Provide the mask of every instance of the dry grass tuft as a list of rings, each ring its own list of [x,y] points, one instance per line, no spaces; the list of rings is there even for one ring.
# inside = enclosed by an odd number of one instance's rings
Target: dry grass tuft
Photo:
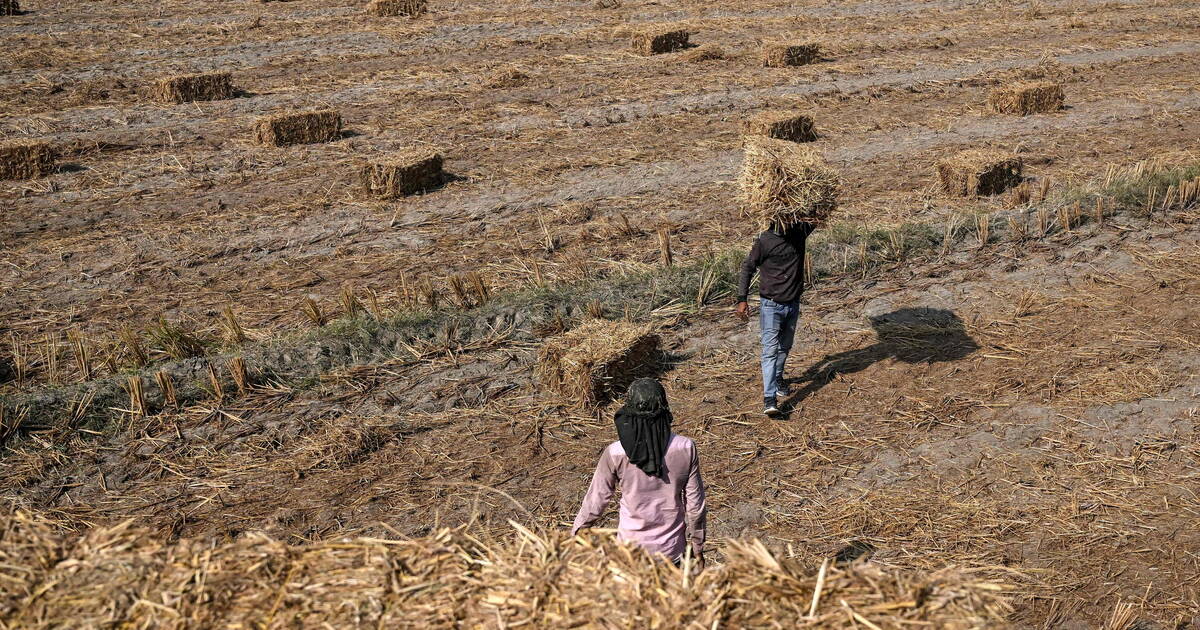
[[[1031,82],[1018,82],[994,88],[989,95],[988,104],[992,111],[999,113],[1024,115],[1056,111],[1063,107],[1065,99],[1061,85],[1044,81],[1033,81]]]
[[[421,15],[427,12],[428,6],[427,0],[372,0],[367,7],[367,12],[372,15],[383,17],[408,16],[416,16]]]
[[[805,115],[798,115],[788,112],[771,111],[760,113],[745,122],[745,131],[748,135],[759,136],[794,142],[810,142],[817,139],[812,118]]]
[[[0,180],[8,180],[27,179],[43,177],[52,173],[55,168],[57,157],[57,152],[48,142],[36,140],[14,140],[0,143]]]
[[[342,120],[340,114],[332,109],[306,112],[287,112],[262,118],[255,124],[256,140],[259,144],[277,146],[330,142],[341,136]]]
[[[179,360],[194,357],[203,356],[207,350],[207,345],[199,336],[187,330],[181,325],[168,322],[164,318],[160,318],[158,322],[149,328],[148,333],[154,350],[172,359]]]
[[[722,60],[727,58],[725,51],[720,47],[713,44],[705,44],[684,52],[675,59],[679,62],[688,63],[695,63],[718,60]]]
[[[360,179],[365,190],[368,194],[382,198],[396,198],[421,192],[435,188],[444,182],[443,160],[439,152],[425,147],[391,155],[383,160],[364,165],[360,172]]]
[[[581,406],[595,406],[614,399],[635,379],[652,373],[657,366],[660,337],[647,326],[625,322],[611,322],[603,320],[591,320],[566,333],[548,340],[539,351],[537,375],[543,384]]]
[[[765,227],[789,227],[798,223],[822,223],[836,210],[840,183],[839,177],[824,161],[816,151],[801,144],[766,138],[751,138],[746,144],[743,165],[739,182],[745,212]]]
[[[6,584],[0,603],[10,627],[276,627],[298,619],[313,627],[647,627],[803,627],[821,629],[857,627],[934,627],[949,630],[1004,627],[1010,611],[1006,584],[980,577],[980,572],[945,569],[927,573],[891,571],[866,563],[817,569],[815,562],[777,557],[756,540],[728,542],[726,564],[695,574],[597,532],[571,538],[562,533],[540,535],[514,523],[515,532],[485,543],[465,529],[441,529],[426,537],[408,540],[365,538],[290,546],[258,533],[217,544],[186,540],[168,544],[149,532],[132,528],[131,522],[82,534],[62,533],[43,519],[19,511],[0,520],[0,575]]]
[[[650,55],[674,52],[688,47],[690,34],[687,30],[677,30],[666,32],[641,32],[634,35],[632,41],[633,52],[643,55]]]
[[[794,45],[783,43],[764,43],[762,50],[762,60],[764,67],[778,68],[804,65],[814,63],[820,59],[820,47],[816,44]]]
[[[232,84],[232,75],[226,72],[210,73],[172,76],[159,80],[153,91],[154,99],[160,102],[176,104],[197,101],[205,101],[222,100],[232,98],[234,94],[234,88]]]
[[[1022,162],[1020,158],[1002,151],[983,149],[971,149],[941,160],[936,165],[937,173],[941,189],[948,194],[964,196],[991,195],[998,194],[1022,182]]]

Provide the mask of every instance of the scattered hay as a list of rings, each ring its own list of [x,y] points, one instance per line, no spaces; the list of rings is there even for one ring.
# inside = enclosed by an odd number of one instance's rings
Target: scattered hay
[[[572,330],[547,341],[540,350],[537,371],[538,378],[549,388],[584,406],[595,406],[616,398],[634,379],[652,373],[657,365],[660,339],[648,326],[624,322],[611,322],[603,320],[591,320]]]
[[[1002,151],[983,149],[972,149],[954,155],[938,162],[936,167],[940,185],[943,191],[949,194],[964,196],[991,195],[998,194],[1022,182],[1022,162],[1020,158]]]
[[[509,67],[497,71],[484,79],[483,86],[490,89],[502,89],[518,87],[522,85],[528,81],[529,76],[517,68]]]
[[[789,227],[799,223],[823,223],[836,209],[840,183],[839,177],[824,161],[816,151],[804,145],[775,139],[755,137],[746,142],[744,161],[739,181],[745,212],[765,227]]]
[[[650,55],[667,53],[683,49],[688,47],[690,33],[686,30],[676,30],[668,32],[641,32],[634,35],[632,41],[633,50],[637,53],[643,55]]]
[[[211,101],[228,99],[234,97],[234,88],[232,84],[232,74],[225,72],[173,76],[159,80],[153,91],[154,99],[160,102],[176,104],[197,101]]]
[[[764,112],[746,121],[745,131],[748,135],[765,137],[794,142],[810,142],[817,139],[812,118],[808,116],[785,112]]]
[[[21,13],[18,0],[0,0],[0,15],[9,16],[19,15]]]
[[[57,158],[57,152],[48,142],[36,140],[14,140],[0,143],[0,180],[28,179],[42,177],[48,175],[54,171]]]
[[[690,578],[681,569],[597,532],[571,538],[560,531],[540,536],[523,527],[486,544],[464,527],[409,540],[357,539],[290,545],[256,532],[222,544],[185,540],[167,544],[151,532],[132,528],[131,522],[82,534],[61,532],[44,520],[21,511],[0,520],[0,608],[9,627],[273,627],[301,622],[306,627],[371,627],[476,628],[518,625],[533,627],[800,627],[823,629],[859,627],[933,627],[951,630],[1006,627],[1009,585],[980,575],[1006,575],[999,570],[902,572],[861,563],[818,570],[815,562],[777,557],[757,541],[731,541],[726,547],[726,563]]]
[[[726,59],[726,53],[721,47],[711,44],[705,44],[684,52],[676,60],[683,63],[695,63]]]
[[[762,60],[765,67],[777,68],[804,65],[814,63],[820,59],[820,47],[816,44],[794,45],[779,43],[764,43],[762,50]]]
[[[989,94],[988,105],[996,113],[1024,115],[1056,111],[1063,107],[1065,99],[1061,85],[1052,82],[1041,81],[1019,82],[994,88]]]
[[[332,109],[306,112],[287,112],[262,118],[256,124],[256,142],[266,145],[281,146],[327,142],[337,139],[341,135],[342,121],[340,114]]]
[[[368,13],[375,16],[385,17],[406,16],[417,16],[427,12],[427,0],[372,0],[366,9]]]
[[[396,154],[381,161],[369,163],[361,168],[360,175],[363,187],[368,194],[383,198],[396,198],[421,192],[435,188],[444,182],[443,159],[436,150],[422,148]]]

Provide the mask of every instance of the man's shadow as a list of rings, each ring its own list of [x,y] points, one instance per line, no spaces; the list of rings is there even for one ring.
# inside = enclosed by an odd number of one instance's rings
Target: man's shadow
[[[793,384],[802,384],[784,403],[784,410],[792,410],[809,396],[817,392],[839,374],[858,372],[879,361],[891,358],[907,363],[929,363],[960,360],[979,349],[979,345],[968,335],[961,319],[948,309],[923,308],[906,308],[868,318],[879,340],[869,347],[828,355],[808,368],[800,377],[788,381]]]

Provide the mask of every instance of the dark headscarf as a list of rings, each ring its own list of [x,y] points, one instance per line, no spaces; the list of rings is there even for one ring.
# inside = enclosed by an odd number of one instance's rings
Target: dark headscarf
[[[634,381],[629,389],[625,405],[616,413],[615,423],[620,442],[630,462],[652,477],[661,477],[665,472],[664,458],[670,439],[673,419],[663,387],[654,379],[642,378]]]

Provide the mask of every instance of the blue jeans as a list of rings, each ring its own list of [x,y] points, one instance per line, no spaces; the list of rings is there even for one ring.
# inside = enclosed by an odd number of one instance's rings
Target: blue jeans
[[[778,303],[766,298],[762,298],[760,308],[762,357],[761,358],[764,392],[764,399],[769,402],[774,402],[783,380],[787,358],[792,347],[799,314],[799,302]]]

